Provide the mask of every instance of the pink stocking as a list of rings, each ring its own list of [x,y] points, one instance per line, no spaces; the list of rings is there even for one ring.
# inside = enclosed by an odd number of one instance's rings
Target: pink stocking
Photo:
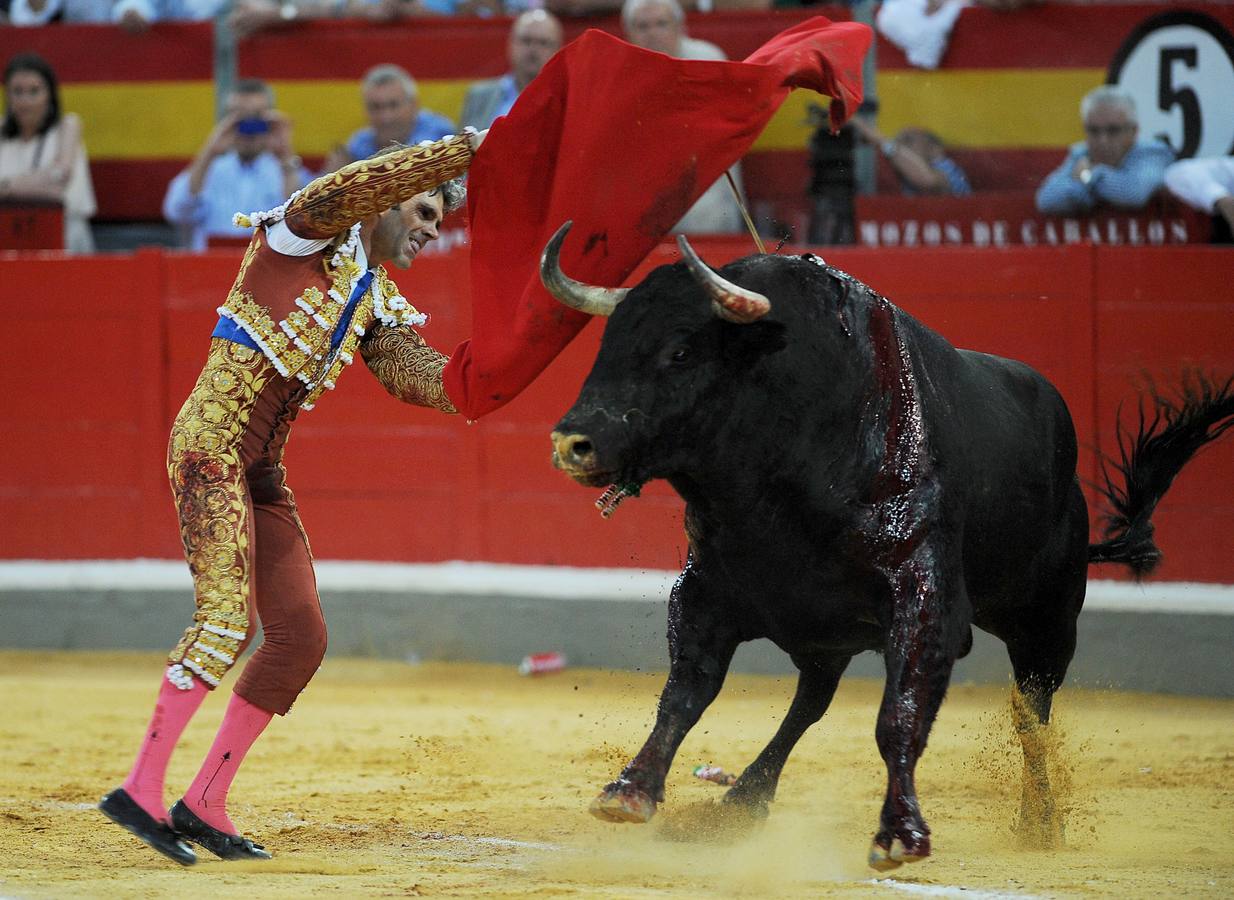
[[[239,833],[226,813],[226,799],[233,779],[247,752],[272,719],[273,713],[256,706],[238,695],[233,693],[218,734],[197,776],[184,796],[184,803],[205,823],[229,835]]]
[[[163,797],[164,782],[171,755],[184,729],[209,692],[195,677],[189,690],[182,690],[163,678],[153,715],[133,768],[123,784],[124,789],[138,805],[157,820],[167,820],[167,812]]]

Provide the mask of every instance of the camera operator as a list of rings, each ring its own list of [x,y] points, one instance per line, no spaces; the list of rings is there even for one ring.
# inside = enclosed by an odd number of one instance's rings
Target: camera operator
[[[252,232],[232,224],[234,213],[273,208],[308,182],[311,176],[291,149],[291,122],[274,108],[273,91],[261,80],[247,79],[238,81],[228,98],[226,110],[187,169],[177,175],[169,185],[163,204],[164,217],[181,231],[182,244],[192,250],[204,250],[211,238],[234,238],[247,242]]]

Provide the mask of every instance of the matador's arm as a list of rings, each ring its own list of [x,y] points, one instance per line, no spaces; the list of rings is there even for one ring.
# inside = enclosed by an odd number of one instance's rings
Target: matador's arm
[[[438,409],[447,413],[458,413],[444,391],[442,371],[450,358],[430,347],[411,326],[395,326],[375,325],[360,344],[361,355],[369,369],[391,395],[403,402]]]
[[[410,147],[373,158],[357,161],[312,181],[287,205],[284,215],[285,224],[297,236],[308,239],[329,239],[362,219],[389,209],[417,194],[435,187],[466,172],[474,154],[472,134],[467,133],[426,144]]]

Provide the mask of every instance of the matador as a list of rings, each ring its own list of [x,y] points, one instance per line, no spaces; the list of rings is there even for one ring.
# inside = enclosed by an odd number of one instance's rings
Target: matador
[[[285,715],[320,665],[326,647],[326,632],[314,576],[311,552],[282,463],[283,451],[296,416],[319,401],[358,354],[389,393],[408,403],[455,412],[442,386],[441,372],[448,358],[427,345],[414,328],[427,320],[402,296],[382,264],[406,268],[425,245],[436,238],[443,215],[462,204],[464,189],[458,179],[467,168],[484,134],[471,132],[361,160],[313,181],[277,209],[236,217],[254,232],[211,339],[205,366],[172,427],[167,462],[184,550],[194,582],[196,609],[192,622],[169,657],[152,717],[129,777],[99,803],[104,814],[171,859],[188,866],[197,860],[190,841],[225,859],[267,859],[272,854],[240,833],[226,812],[227,793],[245,755],[275,714]],[[195,780],[169,813],[162,798],[166,771],[177,740],[209,691],[216,688],[247,646],[259,619],[264,639],[243,667],[215,740]]]

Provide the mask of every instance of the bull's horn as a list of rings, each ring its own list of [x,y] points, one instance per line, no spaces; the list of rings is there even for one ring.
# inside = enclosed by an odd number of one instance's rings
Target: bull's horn
[[[542,253],[540,269],[541,281],[549,293],[565,305],[592,315],[609,316],[628,293],[628,288],[606,288],[584,284],[565,275],[560,268],[559,257],[560,249],[566,235],[572,226],[572,221],[566,221],[551,238]]]
[[[766,315],[772,307],[767,296],[743,288],[723,278],[703,262],[689,244],[684,235],[678,235],[677,243],[692,276],[704,289],[712,301],[713,310],[721,319],[740,324],[750,323]]]

